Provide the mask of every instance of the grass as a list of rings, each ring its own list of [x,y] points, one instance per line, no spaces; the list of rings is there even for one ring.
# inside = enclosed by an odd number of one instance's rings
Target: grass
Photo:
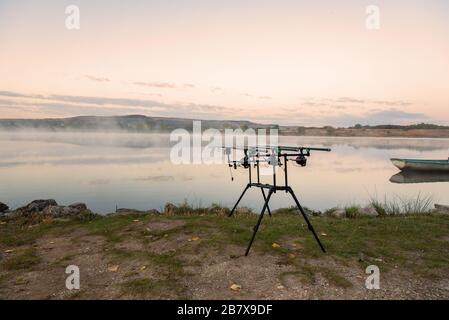
[[[176,281],[172,279],[168,279],[158,280],[146,278],[138,278],[129,280],[121,284],[121,290],[122,294],[134,296],[156,296],[164,298],[165,297],[170,297],[171,290],[175,294],[182,294],[182,290],[178,286]]]
[[[362,272],[370,264],[378,265],[382,272],[398,270],[431,280],[443,278],[449,271],[449,216],[427,214],[428,198],[422,197],[413,202],[380,203],[376,210],[385,210],[382,218],[358,216],[359,206],[345,207],[346,216],[353,219],[339,219],[323,216],[310,216],[310,220],[327,251],[326,255],[321,252],[305,222],[293,207],[275,211],[272,217],[265,215],[250,254],[277,256],[280,263],[288,265],[292,270],[280,275],[281,282],[289,276],[298,277],[307,283],[314,284],[319,276],[338,288],[350,288],[352,284],[341,271],[323,262],[323,258],[330,259],[339,265],[351,268],[357,265]],[[228,210],[216,204],[206,213],[207,208],[193,208],[195,213],[189,212],[187,205],[181,209],[181,214],[168,216],[164,215],[138,214],[107,216],[99,216],[89,221],[42,221],[38,224],[28,225],[24,220],[8,221],[0,226],[0,249],[17,248],[1,260],[0,268],[19,278],[21,271],[34,267],[42,261],[33,245],[38,239],[52,235],[65,236],[70,231],[77,230],[76,235],[81,241],[84,235],[98,235],[106,240],[102,253],[114,264],[144,265],[156,271],[156,279],[143,278],[141,273],[133,271],[127,272],[120,287],[123,294],[141,294],[145,296],[183,295],[182,289],[177,288],[180,279],[189,275],[184,272],[186,261],[182,259],[185,254],[198,257],[190,266],[201,266],[212,255],[234,245],[242,248],[242,254],[252,234],[252,227],[256,224],[258,216],[254,214],[238,214],[231,218],[227,217]],[[159,240],[175,243],[179,237],[187,238],[192,235],[200,235],[200,240],[178,244],[175,251],[167,253],[155,253],[150,247]],[[169,223],[171,221],[184,221],[167,230],[150,230],[145,227],[153,222]],[[141,242],[143,249],[125,249],[119,246],[124,240]],[[71,252],[66,252],[56,261],[63,264],[78,257]],[[273,248],[272,243],[280,244],[280,248]],[[416,215],[409,213],[417,209]]]
[[[5,270],[12,271],[22,269],[29,269],[36,265],[40,263],[41,259],[36,253],[34,249],[29,248],[19,254],[13,256],[7,259],[1,263],[1,268]]]
[[[316,266],[303,262],[296,265],[296,270],[294,271],[283,272],[280,276],[280,281],[286,286],[286,280],[288,276],[293,276],[299,278],[303,283],[311,285],[315,284],[317,279],[317,275],[320,275],[325,278],[328,282],[337,287],[342,288],[349,288],[353,286],[351,282],[339,274],[335,270],[326,267]]]
[[[106,240],[112,243],[116,243],[121,242],[126,238],[126,233],[132,230],[132,226],[136,220],[140,220],[147,217],[149,215],[145,215],[132,213],[127,215],[99,216],[85,224],[83,224],[88,231],[92,235],[97,235],[105,237]]]
[[[433,200],[432,196],[424,196],[418,193],[418,196],[413,198],[407,198],[396,195],[389,199],[385,195],[384,200],[379,200],[376,195],[371,197],[370,201],[370,205],[375,208],[379,216],[391,216],[404,215],[425,214],[429,214]]]
[[[147,251],[133,250],[127,250],[114,248],[107,251],[110,256],[111,256],[114,263],[118,263],[128,259],[140,260],[145,263],[148,264],[148,263],[158,267],[162,267],[164,273],[174,276],[180,275],[182,272],[182,262],[172,254],[156,254],[152,252]]]
[[[353,205],[345,208],[346,216],[348,218],[357,218],[359,215],[360,206]]]

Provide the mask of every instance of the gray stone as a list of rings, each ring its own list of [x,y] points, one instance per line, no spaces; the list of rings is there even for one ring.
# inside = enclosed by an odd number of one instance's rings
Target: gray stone
[[[5,204],[1,202],[0,203],[0,213],[4,213],[8,211],[9,211],[9,207]]]
[[[246,207],[240,207],[235,210],[235,214],[240,215],[249,215],[253,214],[253,212],[250,208]]]
[[[152,209],[145,211],[138,210],[134,209],[124,208],[120,208],[115,211],[117,212],[110,214],[114,216],[133,214],[142,214],[142,215],[146,214],[150,214],[159,215],[160,213],[159,211],[155,209]]]
[[[158,210],[154,209],[151,209],[146,212],[146,213],[155,215],[159,215],[161,214]]]
[[[362,216],[370,216],[374,217],[378,216],[378,213],[376,209],[372,206],[366,206],[368,207],[360,208],[359,210],[359,214]]]
[[[46,199],[48,200],[35,200],[25,206],[22,207],[16,210],[16,214],[17,213],[21,215],[27,215],[29,214],[42,212],[44,209],[50,206],[58,206],[57,202],[55,200],[51,199]]]
[[[345,218],[346,216],[346,210],[341,208],[336,208],[334,209],[329,211],[328,214],[330,216],[336,218]]]
[[[83,203],[75,203],[68,206],[69,207],[78,211],[78,212],[87,211],[88,209],[87,205]]]
[[[42,215],[54,217],[54,218],[63,217],[77,216],[81,214],[90,212],[87,208],[84,210],[80,210],[79,211],[77,207],[65,206],[48,206],[42,211]]]
[[[171,215],[175,214],[176,210],[179,209],[175,205],[171,203],[167,203],[164,208],[164,214]]]
[[[435,204],[435,209],[432,210],[433,213],[440,214],[448,215],[449,213],[449,206],[447,205]]]
[[[60,217],[64,215],[66,206],[60,206],[54,205],[56,206],[49,206],[45,208],[42,212],[42,215],[56,217]]]

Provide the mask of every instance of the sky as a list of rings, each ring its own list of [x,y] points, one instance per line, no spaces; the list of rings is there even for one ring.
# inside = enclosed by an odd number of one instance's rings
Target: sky
[[[230,119],[289,125],[319,126],[323,125],[344,126],[357,124],[407,124],[423,122],[449,125],[449,0],[368,0],[317,1],[283,0],[168,0],[132,1],[42,0],[38,1],[0,0],[0,118],[53,118],[86,115],[115,115],[136,114],[203,119]],[[80,28],[71,30],[66,27],[66,8],[75,4],[80,10]],[[372,16],[366,10],[371,4],[379,8],[379,29],[368,29],[365,21]]]

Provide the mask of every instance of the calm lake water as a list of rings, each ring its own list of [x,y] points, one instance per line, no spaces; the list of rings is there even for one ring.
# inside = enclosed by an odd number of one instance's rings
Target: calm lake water
[[[247,170],[233,171],[234,181],[230,179],[229,168],[225,165],[173,165],[169,159],[170,149],[169,136],[164,134],[49,133],[0,133],[0,200],[13,208],[23,205],[34,199],[53,198],[60,204],[69,204],[75,202],[84,202],[94,211],[104,213],[115,211],[115,206],[139,209],[163,208],[166,202],[180,203],[186,201],[195,206],[205,206],[216,203],[232,207],[247,182]],[[449,203],[449,178],[444,176],[396,176],[393,181],[429,181],[425,183],[394,183],[389,179],[399,171],[388,160],[393,157],[444,159],[448,157],[449,139],[350,138],[306,137],[280,137],[280,144],[316,146],[333,148],[331,153],[313,152],[306,168],[289,166],[290,182],[303,205],[320,210],[336,206],[368,203],[371,196],[380,199],[397,197],[408,198],[431,195],[436,203]],[[255,189],[248,192],[240,204],[259,210],[262,205],[260,191]],[[271,208],[286,207],[293,204],[290,198],[280,191],[272,197]]]

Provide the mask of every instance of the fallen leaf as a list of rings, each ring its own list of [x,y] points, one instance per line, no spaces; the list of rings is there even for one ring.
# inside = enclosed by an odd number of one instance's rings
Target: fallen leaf
[[[193,236],[187,241],[191,242],[189,241],[196,241],[200,239],[199,236]]]
[[[10,249],[8,250],[6,250],[5,253],[11,253],[15,250]]]
[[[240,290],[242,288],[241,285],[236,284],[232,284],[230,287],[231,290],[236,291]]]
[[[282,246],[278,245],[280,244],[274,243],[272,245],[273,248],[279,248]]]
[[[292,259],[296,257],[296,255],[291,253],[290,254],[289,252],[288,257]]]
[[[133,220],[133,222],[139,222],[141,220],[135,219],[137,220]]]
[[[50,241],[49,244],[54,244],[54,241]]]
[[[146,269],[146,266],[142,266],[141,269],[142,271]]]
[[[321,233],[321,236],[327,236],[327,234],[325,233]]]
[[[0,222],[0,225],[6,225],[6,222]]]
[[[113,272],[117,272],[119,268],[119,267],[118,265],[115,265],[108,267],[108,271]]]
[[[278,284],[277,289],[283,289],[286,288],[282,285],[279,285]]]

